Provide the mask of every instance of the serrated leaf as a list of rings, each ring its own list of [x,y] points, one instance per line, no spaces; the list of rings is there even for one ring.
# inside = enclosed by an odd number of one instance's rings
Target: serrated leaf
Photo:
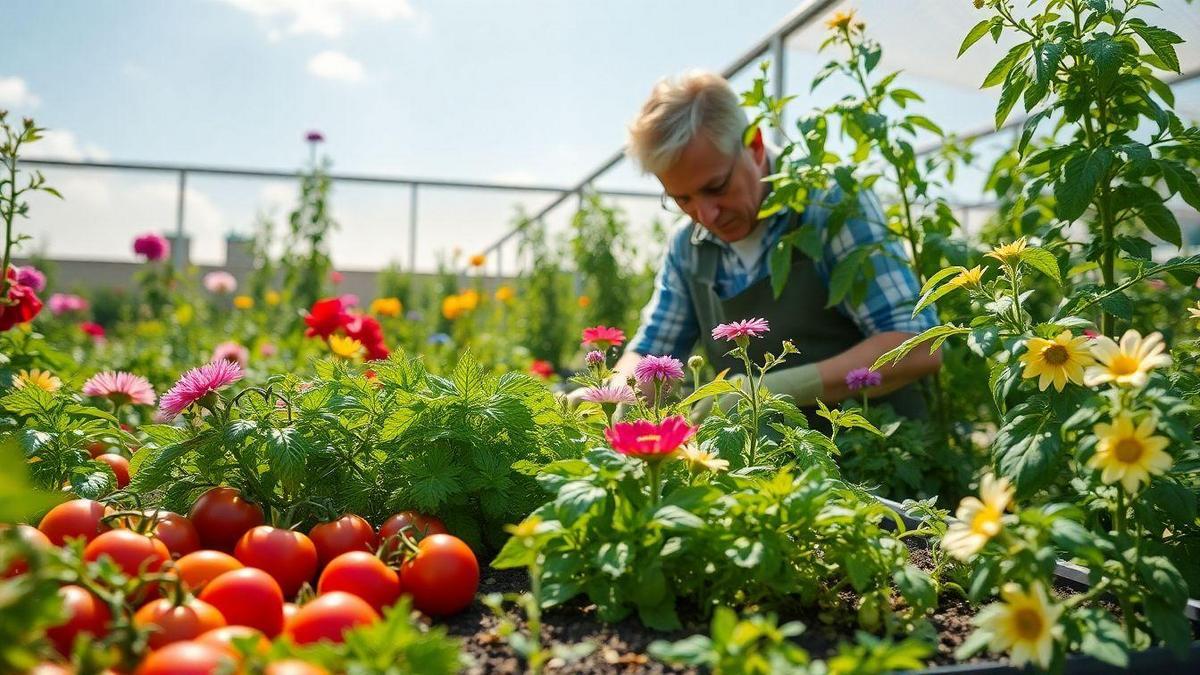
[[[1185,202],[1194,208],[1200,210],[1200,181],[1197,177],[1195,171],[1183,163],[1171,160],[1158,160],[1158,166],[1171,193],[1178,193]]]
[[[1178,35],[1169,30],[1132,21],[1128,24],[1146,43],[1154,54],[1160,59],[1167,69],[1177,73],[1181,72],[1179,60],[1173,45],[1184,42]]]
[[[1090,152],[1083,152],[1072,155],[1063,168],[1061,179],[1055,182],[1054,191],[1056,201],[1055,210],[1057,216],[1063,220],[1072,221],[1080,217],[1092,202],[1095,193],[1100,183],[1111,164],[1112,152],[1105,148],[1100,148]]]
[[[1178,247],[1182,246],[1182,236],[1180,226],[1173,212],[1160,202],[1152,202],[1141,205],[1139,218],[1146,227],[1155,235],[1161,239]]]
[[[1038,410],[1036,402],[1027,402],[1009,412],[1011,417],[1000,429],[993,443],[993,454],[1001,475],[1011,478],[1016,486],[1018,496],[1028,496],[1048,483],[1055,473],[1062,454],[1062,448],[1057,428],[1051,423],[1049,410]]]
[[[288,427],[280,429],[271,429],[265,435],[267,455],[271,470],[275,472],[284,482],[293,488],[298,486],[304,474],[307,457],[311,452],[311,448],[309,444],[295,428]]]
[[[1034,247],[1030,247],[1021,252],[1020,257],[1023,262],[1027,263],[1044,274],[1049,277],[1057,283],[1062,284],[1061,276],[1056,258],[1052,253],[1044,249]]]
[[[846,298],[854,283],[860,276],[863,266],[874,251],[873,247],[860,247],[854,249],[851,253],[837,263],[830,275],[829,294],[826,307],[835,307]]]

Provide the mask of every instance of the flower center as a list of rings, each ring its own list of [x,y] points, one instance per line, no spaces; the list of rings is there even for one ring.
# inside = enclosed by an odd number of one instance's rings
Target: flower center
[[[990,537],[995,535],[1000,530],[1000,522],[999,515],[993,508],[984,508],[979,510],[970,523],[970,528],[972,532]]]
[[[1043,350],[1042,357],[1047,364],[1055,366],[1059,366],[1065,363],[1069,360],[1069,354],[1065,347],[1059,344],[1055,344]]]
[[[1014,611],[1012,621],[1015,631],[1023,640],[1032,641],[1037,639],[1042,633],[1044,622],[1040,612],[1031,607],[1023,607]]]
[[[1130,375],[1138,371],[1139,361],[1135,358],[1123,354],[1119,354],[1113,359],[1109,366],[1109,370],[1114,374],[1120,376]]]
[[[1132,464],[1137,462],[1141,457],[1143,453],[1143,447],[1140,441],[1135,438],[1123,438],[1116,443],[1113,453],[1118,461],[1127,464]]]

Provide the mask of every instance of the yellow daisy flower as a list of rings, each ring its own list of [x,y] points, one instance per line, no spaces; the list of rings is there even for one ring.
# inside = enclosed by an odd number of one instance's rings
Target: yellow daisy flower
[[[1098,364],[1089,368],[1085,372],[1084,382],[1089,387],[1111,382],[1118,385],[1140,387],[1144,386],[1148,381],[1149,371],[1157,367],[1167,366],[1172,363],[1171,356],[1166,353],[1161,333],[1155,332],[1143,338],[1138,331],[1130,329],[1122,336],[1119,344],[1106,336],[1095,337],[1091,351]]]
[[[843,30],[848,29],[853,22],[855,17],[855,13],[852,9],[848,11],[839,11],[834,13],[826,22],[826,28],[833,30]]]
[[[364,350],[364,346],[360,341],[346,336],[336,335],[329,336],[329,346],[332,353],[341,358],[349,359],[353,359],[361,356]]]
[[[503,285],[498,287],[494,295],[495,299],[500,302],[508,302],[515,298],[515,291],[511,286]]]
[[[480,296],[478,292],[472,289],[459,293],[460,302],[464,310],[468,311],[472,311],[477,308],[480,300]]]
[[[264,295],[264,299],[267,305],[271,306],[275,306],[279,304],[281,300],[281,295],[278,291],[272,290],[268,290]]]
[[[240,310],[247,310],[253,308],[255,303],[252,297],[245,295],[238,295],[233,300],[234,307]]]
[[[1003,263],[1015,263],[1019,258],[1022,252],[1028,248],[1027,240],[1024,236],[1015,241],[995,248],[986,255]]]
[[[1096,364],[1088,348],[1089,337],[1085,336],[1073,337],[1069,330],[1065,330],[1051,340],[1034,337],[1026,341],[1027,350],[1018,358],[1024,365],[1023,378],[1039,377],[1039,390],[1045,391],[1051,383],[1057,391],[1061,392],[1067,382],[1080,385],[1084,380],[1084,368]]]
[[[981,265],[976,267],[964,270],[950,280],[947,285],[955,287],[978,287],[981,283],[982,277],[986,270]]]
[[[983,476],[980,487],[980,499],[970,495],[962,500],[955,515],[956,521],[951,524],[942,542],[942,547],[956,558],[966,561],[975,555],[987,542],[1001,531],[1003,515],[1013,497],[1013,489],[1006,478],[997,478],[991,474]]]
[[[721,459],[714,453],[702,450],[694,443],[687,443],[681,449],[678,457],[685,461],[693,472],[698,473],[705,470],[716,473],[728,470],[729,464],[728,460]]]
[[[1172,457],[1164,450],[1169,444],[1167,437],[1154,435],[1157,421],[1153,415],[1148,415],[1135,428],[1132,414],[1127,411],[1120,411],[1111,424],[1098,422],[1092,429],[1098,440],[1095,454],[1088,461],[1088,467],[1102,471],[1101,480],[1106,484],[1121,483],[1127,492],[1134,493],[1142,483],[1149,483],[1152,475],[1164,474],[1173,465]]]
[[[50,393],[55,392],[61,388],[62,384],[61,380],[50,372],[37,369],[30,370],[21,370],[13,377],[12,386],[15,388],[22,388],[26,386],[34,387]]]
[[[370,313],[378,316],[399,317],[402,312],[402,304],[398,297],[384,297],[373,300],[369,309]]]
[[[1002,589],[1000,595],[1002,602],[991,605],[981,613],[975,623],[993,634],[989,647],[994,652],[1009,652],[1013,665],[1019,668],[1029,662],[1040,668],[1048,668],[1053,657],[1054,643],[1062,637],[1063,629],[1057,623],[1063,611],[1062,606],[1052,603],[1048,598],[1044,587],[1036,582],[1027,593],[1014,583],[1007,583]]]

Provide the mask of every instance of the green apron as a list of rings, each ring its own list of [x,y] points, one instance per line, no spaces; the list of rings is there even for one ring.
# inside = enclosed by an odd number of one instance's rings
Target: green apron
[[[766,352],[781,353],[781,341],[790,339],[800,353],[787,359],[780,369],[824,360],[843,352],[862,341],[865,336],[854,322],[835,307],[827,307],[828,290],[812,259],[797,250],[793,251],[792,267],[786,284],[779,298],[774,298],[769,276],[728,299],[721,299],[715,289],[715,279],[721,251],[716,243],[698,236],[702,231],[697,223],[692,236],[690,269],[695,270],[688,283],[694,309],[701,326],[701,339],[706,358],[719,371],[728,368],[732,372],[742,372],[743,362],[726,354],[731,347],[730,342],[713,340],[710,329],[721,323],[756,318],[766,319],[770,324],[770,333],[764,338],[750,340],[749,351],[752,362],[761,363]],[[898,414],[913,419],[927,417],[925,400],[915,382],[871,402],[889,403]],[[814,426],[820,428],[828,426],[815,413],[815,405],[801,408]],[[799,226],[801,212],[789,214],[789,230]]]

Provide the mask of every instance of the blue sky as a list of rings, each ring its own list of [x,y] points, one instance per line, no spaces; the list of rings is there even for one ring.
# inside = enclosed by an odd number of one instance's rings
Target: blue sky
[[[656,79],[692,67],[721,68],[785,17],[798,0],[584,1],[276,0],[58,0],[6,2],[6,20],[0,24],[0,106],[33,116],[55,133],[30,153],[62,157],[207,164],[291,170],[308,155],[301,137],[311,128],[323,131],[336,171],[443,178],[571,184],[621,146],[625,126]],[[51,256],[129,259],[128,243],[137,233],[174,227],[174,177],[58,170],[46,173],[68,198],[64,204],[37,199],[28,229]],[[348,267],[373,267],[407,256],[408,191],[339,185],[333,203],[344,228],[333,241],[335,263]],[[187,229],[192,233],[194,258],[219,263],[226,232],[249,230],[257,212],[280,213],[291,201],[295,188],[286,182],[195,178],[189,182]],[[420,196],[419,259],[427,267],[436,253],[458,245],[469,253],[505,231],[517,201],[535,210],[548,198],[429,190]],[[878,26],[887,52],[951,52],[974,20],[967,1],[931,16],[884,11],[897,6],[887,0],[857,1],[870,26]],[[987,122],[993,95],[922,80],[916,75],[938,121],[952,128],[973,128]],[[800,35],[789,61],[788,91],[805,94],[813,71],[826,59],[810,54],[821,28]],[[655,183],[624,167],[603,184],[654,190]],[[655,214],[656,204],[625,202],[635,223],[642,226]],[[994,59],[984,48],[977,61],[925,67],[949,71]],[[841,92],[831,85],[803,104],[830,100]],[[911,39],[915,28],[931,33],[925,41]]]

